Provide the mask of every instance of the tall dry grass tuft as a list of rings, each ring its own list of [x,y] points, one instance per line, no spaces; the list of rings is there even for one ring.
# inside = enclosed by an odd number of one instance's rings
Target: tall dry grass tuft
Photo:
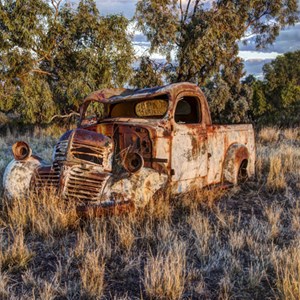
[[[220,293],[218,299],[223,300],[228,300],[232,298],[232,292],[234,284],[231,279],[229,274],[226,272],[222,279],[221,279],[219,283],[220,289]]]
[[[295,206],[291,211],[291,218],[292,230],[300,236],[300,208],[299,201],[298,203],[297,201]]]
[[[82,296],[85,297],[85,296],[96,299],[100,299],[103,295],[105,286],[104,283],[105,263],[98,250],[88,251],[85,256],[84,260],[80,268],[80,272],[82,287]]]
[[[284,137],[288,140],[298,140],[300,137],[300,130],[297,128],[287,128],[289,129],[285,129],[283,132]]]
[[[150,254],[147,259],[144,269],[144,277],[143,281],[146,294],[152,299],[180,299],[183,295],[185,283],[186,252],[186,246],[183,242],[176,240],[170,248],[159,251],[156,256]]]
[[[67,229],[76,228],[79,224],[79,220],[76,213],[75,203],[71,202],[66,202],[56,196],[53,191],[44,191],[36,195],[32,195],[24,200],[24,198],[14,199],[12,203],[5,203],[6,207],[6,214],[5,216],[6,222],[10,223],[27,231],[46,237],[51,237],[66,232]]]
[[[90,224],[89,229],[92,241],[95,246],[95,250],[96,249],[101,253],[102,257],[106,259],[110,259],[112,255],[113,251],[110,235],[107,224],[106,220],[100,220],[102,219],[98,220],[94,220],[93,224]]]
[[[119,219],[115,218],[111,220],[116,233],[116,241],[120,248],[125,250],[126,252],[130,251],[135,241],[134,224],[134,220],[131,218],[126,218],[126,221]]]
[[[286,173],[290,173],[298,176],[299,178],[300,164],[300,150],[299,146],[293,145],[282,145],[278,151],[281,155],[283,163],[283,172]]]
[[[51,281],[53,282],[50,282],[46,280],[38,280],[38,282],[36,285],[36,289],[33,289],[33,297],[35,298],[47,300],[53,300],[58,298],[59,292],[59,283],[54,280]]]
[[[269,232],[269,236],[272,240],[273,239],[277,238],[280,232],[280,218],[283,210],[280,207],[273,205],[269,207],[266,207],[264,212],[266,217],[267,217],[268,223],[270,228]]]
[[[4,243],[3,238],[4,240],[3,234],[1,238],[0,253],[0,266],[1,270],[16,271],[20,270],[25,268],[33,257],[34,253],[29,249],[25,242],[24,237],[24,233],[22,228],[15,229],[11,228],[11,233],[8,238],[7,245],[3,247]]]
[[[280,156],[275,156],[275,155],[270,157],[270,167],[267,179],[267,186],[270,190],[275,191],[279,191],[285,189],[287,185],[283,171],[282,162],[282,160]]]
[[[189,217],[188,222],[190,224],[191,228],[192,229],[190,233],[191,237],[195,240],[195,245],[197,252],[198,259],[203,263],[206,262],[206,261],[210,254],[210,245],[213,235],[213,229],[210,223],[208,218],[202,214],[196,213],[195,213]]]
[[[10,276],[5,272],[1,272],[0,270],[0,299],[9,299],[9,295],[10,297],[11,295],[8,284],[9,284],[10,278]]]
[[[245,231],[243,230],[235,231],[237,230],[230,230],[229,233],[229,244],[231,248],[232,252],[236,253],[238,251],[242,250],[246,243],[246,239],[247,235]]]
[[[278,128],[270,127],[266,127],[262,129],[261,129],[259,133],[258,134],[259,141],[263,143],[273,143],[278,141],[280,133],[280,131]]]
[[[74,250],[74,254],[76,258],[82,260],[86,255],[86,253],[92,250],[98,251],[103,259],[110,259],[112,255],[112,245],[111,240],[108,235],[107,223],[101,219],[96,219],[91,222],[77,232],[77,239]]]
[[[283,250],[274,251],[273,256],[273,263],[276,273],[276,285],[280,293],[280,296],[284,299],[292,300],[296,300],[300,299],[300,246],[299,241],[292,246]]]

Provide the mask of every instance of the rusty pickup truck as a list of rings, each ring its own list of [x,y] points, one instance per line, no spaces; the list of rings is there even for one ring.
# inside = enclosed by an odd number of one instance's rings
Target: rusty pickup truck
[[[74,199],[79,202],[81,210],[86,212],[125,207],[144,207],[156,192],[166,189],[173,195],[204,187],[225,183],[236,184],[254,175],[255,169],[255,149],[254,132],[251,125],[212,125],[208,104],[204,95],[198,86],[190,83],[178,83],[160,87],[136,90],[120,89],[104,89],[93,93],[85,99],[80,110],[80,119],[77,129],[71,130],[62,135],[55,147],[52,164],[46,164],[40,157],[33,155],[29,145],[23,141],[16,142],[12,147],[14,159],[6,168],[3,180],[5,194],[8,198],[25,197],[32,191],[39,193],[42,189],[53,188],[63,199]]]

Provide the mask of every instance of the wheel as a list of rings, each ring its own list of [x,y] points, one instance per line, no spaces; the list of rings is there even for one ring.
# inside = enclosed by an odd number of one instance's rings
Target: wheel
[[[237,178],[237,182],[238,184],[246,182],[248,179],[248,175],[247,168],[248,162],[247,160],[243,160],[241,164],[240,165]]]

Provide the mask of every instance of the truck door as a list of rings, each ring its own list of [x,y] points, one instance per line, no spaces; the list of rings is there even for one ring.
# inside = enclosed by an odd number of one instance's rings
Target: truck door
[[[174,121],[172,143],[172,151],[171,166],[173,175],[172,177],[172,181],[177,181],[193,179],[206,176],[208,171],[207,164],[207,135],[206,126],[202,120],[201,102],[197,97],[191,96],[181,96],[177,102],[174,115]]]

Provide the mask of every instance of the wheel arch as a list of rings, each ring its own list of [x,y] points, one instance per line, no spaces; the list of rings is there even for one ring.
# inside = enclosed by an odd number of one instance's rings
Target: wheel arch
[[[225,155],[225,159],[223,164],[222,177],[222,181],[224,182],[228,182],[233,184],[237,184],[238,182],[239,172],[241,167],[245,168],[244,169],[244,173],[246,171],[248,176],[248,164],[250,156],[249,150],[248,149],[246,145],[238,143],[232,143],[228,148]]]

